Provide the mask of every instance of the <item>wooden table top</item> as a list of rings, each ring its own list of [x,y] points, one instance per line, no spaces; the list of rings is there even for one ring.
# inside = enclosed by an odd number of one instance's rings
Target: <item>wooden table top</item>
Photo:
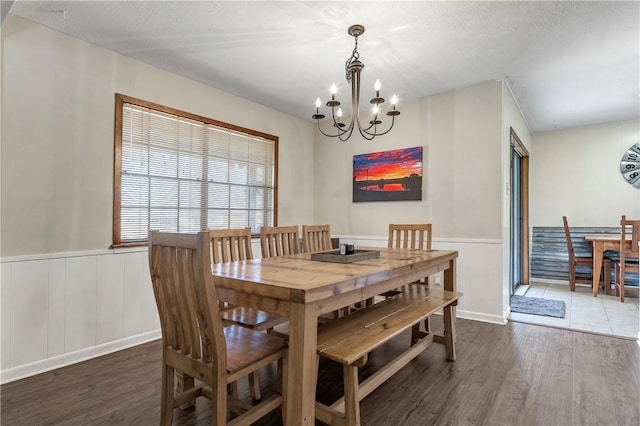
[[[458,256],[458,251],[434,250],[418,250],[372,247],[358,247],[358,249],[380,250],[380,257],[347,264],[316,261],[311,261],[309,253],[286,256],[226,263],[213,265],[212,272],[216,277],[216,286],[242,292],[301,303],[307,303],[323,299],[397,277],[419,269],[425,269],[446,263]]]

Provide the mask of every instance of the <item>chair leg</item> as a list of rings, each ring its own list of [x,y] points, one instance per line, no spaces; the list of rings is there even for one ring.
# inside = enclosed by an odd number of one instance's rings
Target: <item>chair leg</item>
[[[177,392],[180,393],[185,391],[194,387],[195,383],[194,378],[180,371],[176,370],[175,374],[177,379]],[[184,411],[191,409],[195,407],[195,401],[190,401],[180,406],[179,408]]]
[[[164,364],[162,372],[161,399],[161,415],[160,424],[164,426],[169,426],[172,424],[174,404],[174,368]]]
[[[212,401],[212,426],[223,426],[227,424],[227,386],[224,382],[220,381],[214,386],[212,386],[214,394],[214,401]]]
[[[611,292],[611,262],[607,261],[605,261],[604,270],[605,278],[604,276],[605,294],[610,296]]]
[[[358,375],[358,368],[354,366],[345,364],[343,369],[345,406],[345,418],[347,426],[360,426],[359,388]]]
[[[619,269],[619,273],[620,293],[620,302],[624,304],[624,277],[625,273],[623,265],[621,264]]]
[[[570,268],[569,281],[570,291],[574,292],[575,290],[576,279],[575,278],[575,265],[570,265],[569,270]]]

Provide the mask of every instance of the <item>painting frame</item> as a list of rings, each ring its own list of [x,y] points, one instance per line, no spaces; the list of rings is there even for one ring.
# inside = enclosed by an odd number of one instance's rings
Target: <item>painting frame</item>
[[[353,155],[353,202],[406,201],[422,201],[423,165],[423,146],[403,148],[357,155]]]

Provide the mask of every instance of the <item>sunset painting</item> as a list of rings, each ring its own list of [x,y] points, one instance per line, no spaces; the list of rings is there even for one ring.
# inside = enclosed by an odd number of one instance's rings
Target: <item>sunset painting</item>
[[[415,200],[421,200],[422,190],[422,147],[407,148],[357,155],[353,156],[353,202]]]

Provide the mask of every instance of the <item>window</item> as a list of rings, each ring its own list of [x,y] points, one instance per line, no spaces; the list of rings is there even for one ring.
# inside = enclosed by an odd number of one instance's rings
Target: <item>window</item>
[[[204,228],[217,229],[250,227],[256,235],[262,226],[272,226],[276,223],[277,137],[132,98],[116,93],[115,166],[114,193],[114,246],[146,242],[149,229],[171,232],[197,232]]]

